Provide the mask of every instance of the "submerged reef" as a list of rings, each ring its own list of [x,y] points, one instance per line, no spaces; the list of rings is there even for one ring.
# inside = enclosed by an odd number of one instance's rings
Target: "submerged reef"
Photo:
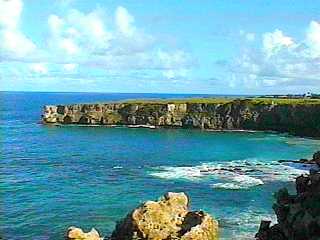
[[[183,100],[147,100],[110,103],[82,104],[60,105],[48,105],[44,107],[44,112],[42,118],[43,123],[50,124],[71,124],[92,125],[115,126],[144,127],[156,128],[156,127],[179,128],[196,128],[214,130],[256,130],[286,132],[294,135],[314,137],[320,137],[320,100],[272,99],[185,99]]]
[[[189,199],[186,194],[169,192],[157,201],[147,201],[127,215],[126,217],[117,224],[115,229],[112,234],[111,237],[101,238],[96,230],[92,229],[90,233],[84,233],[81,229],[73,227],[69,228],[66,235],[66,239],[71,240],[98,240],[102,239],[119,240],[167,240],[171,239],[182,240],[218,240],[218,223],[207,213],[200,211],[188,211]]]

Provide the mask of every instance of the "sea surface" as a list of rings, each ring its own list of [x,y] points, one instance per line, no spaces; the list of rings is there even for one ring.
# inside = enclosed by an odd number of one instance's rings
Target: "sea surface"
[[[94,226],[104,235],[110,234],[117,221],[143,201],[156,199],[167,191],[185,191],[191,198],[192,209],[203,209],[218,219],[221,227],[221,239],[252,239],[261,219],[275,219],[272,209],[273,192],[282,187],[287,187],[294,192],[294,178],[307,170],[292,164],[278,164],[279,159],[297,159],[310,157],[315,150],[319,150],[320,144],[318,140],[298,138],[282,134],[255,132],[212,132],[197,130],[175,129],[140,129],[68,126],[58,127],[39,124],[43,105],[48,104],[57,104],[110,101],[140,98],[172,98],[195,97],[190,95],[145,94],[55,93],[0,92],[0,238],[13,240],[17,239],[55,240],[63,239],[63,234],[71,224],[87,230]]]

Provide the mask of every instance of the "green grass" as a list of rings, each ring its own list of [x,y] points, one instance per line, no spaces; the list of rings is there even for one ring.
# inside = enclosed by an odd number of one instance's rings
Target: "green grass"
[[[202,98],[168,99],[154,99],[131,99],[120,101],[103,102],[89,103],[79,103],[79,105],[83,105],[88,104],[86,105],[105,104],[117,104],[121,103],[126,104],[144,104],[142,105],[151,104],[182,104],[186,103],[193,104],[230,104],[241,101],[246,103],[250,105],[269,105],[273,104],[282,105],[316,105],[320,104],[320,99],[291,99],[269,98]],[[67,106],[71,106],[74,104],[67,104]]]
[[[226,104],[241,101],[254,105],[269,105],[273,104],[282,105],[311,105],[320,104],[320,99],[289,99],[267,98],[214,98],[190,98],[186,99],[166,99],[164,100],[160,99],[156,99],[128,100],[124,103],[135,104],[180,104],[184,103],[205,104]]]

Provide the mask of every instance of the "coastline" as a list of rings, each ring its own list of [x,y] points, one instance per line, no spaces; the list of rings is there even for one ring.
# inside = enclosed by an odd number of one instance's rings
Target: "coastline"
[[[284,133],[288,133],[292,135],[306,137],[320,137],[320,128],[317,123],[320,119],[318,112],[320,111],[320,100],[287,100],[279,99],[275,100],[269,99],[216,99],[189,99],[163,100],[123,101],[116,103],[102,103],[82,104],[60,105],[48,105],[44,106],[42,118],[42,122],[46,124],[79,125],[102,126],[118,126],[132,128],[195,128],[212,131],[232,132],[269,131]]]

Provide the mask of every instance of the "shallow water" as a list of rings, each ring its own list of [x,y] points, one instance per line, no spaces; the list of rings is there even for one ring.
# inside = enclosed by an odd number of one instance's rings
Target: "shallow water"
[[[320,146],[320,141],[267,133],[238,133],[208,132],[197,130],[168,130],[65,126],[61,127],[52,127],[38,124],[43,104],[87,102],[145,97],[185,97],[189,95],[91,94],[48,93],[1,93],[0,107],[1,141],[0,189],[1,193],[0,234],[4,239],[63,239],[63,234],[69,225],[79,226],[87,230],[92,227],[97,227],[105,236],[110,233],[119,219],[144,200],[155,199],[167,191],[186,191],[192,199],[192,208],[205,210],[217,218],[221,226],[222,239],[252,239],[261,219],[274,219],[271,206],[273,201],[272,193],[282,186],[294,190],[293,178],[306,171],[294,165],[280,164],[276,160],[307,158]]]

